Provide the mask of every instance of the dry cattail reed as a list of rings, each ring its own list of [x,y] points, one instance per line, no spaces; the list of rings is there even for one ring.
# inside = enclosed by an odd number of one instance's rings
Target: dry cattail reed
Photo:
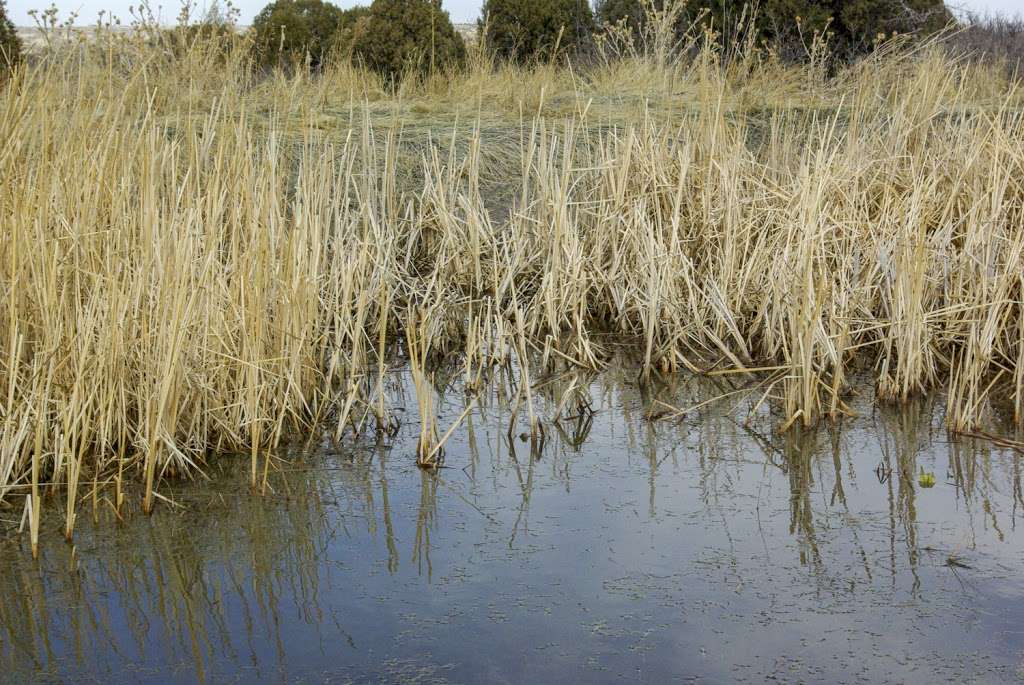
[[[404,336],[419,409],[418,461],[434,467],[441,455],[429,351],[464,351],[466,388],[478,392],[491,366],[515,370],[534,441],[544,437],[530,382],[531,355],[589,370],[604,365],[603,335],[635,340],[645,376],[691,371],[769,376],[753,386],[784,413],[780,427],[842,415],[852,369],[871,369],[881,401],[901,401],[943,385],[948,388],[947,421],[952,430],[975,430],[1001,411],[1024,421],[1024,123],[1018,93],[988,71],[951,60],[937,47],[881,54],[828,80],[812,70],[753,60],[740,69],[712,49],[643,63],[622,101],[611,97],[623,83],[617,63],[602,64],[584,78],[557,68],[474,67],[449,77],[445,115],[425,123],[395,100],[382,113],[380,80],[342,65],[322,75],[254,77],[238,55],[216,62],[197,53],[178,61],[131,37],[118,44],[57,46],[0,85],[0,393],[0,504],[23,504],[35,551],[42,512],[62,508],[69,539],[83,502],[101,508],[100,487],[113,486],[112,511],[123,517],[132,501],[152,511],[164,477],[196,475],[212,453],[248,453],[252,487],[267,491],[276,447],[288,433],[336,419],[336,434],[391,426],[385,387],[389,344]],[[425,110],[444,104],[435,80],[402,91]]]

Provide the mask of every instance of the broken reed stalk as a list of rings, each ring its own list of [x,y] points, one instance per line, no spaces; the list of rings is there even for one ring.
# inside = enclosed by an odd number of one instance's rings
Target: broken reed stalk
[[[476,403],[476,398],[472,398],[463,411],[456,419],[445,433],[434,445],[429,454],[418,463],[422,466],[432,468],[440,465],[439,456],[444,445],[458,427],[469,414]]]
[[[424,330],[426,317],[422,311],[410,316],[406,326],[407,355],[419,412],[420,428],[416,451],[417,457],[416,462],[421,468],[432,469],[440,466],[442,459],[439,449],[433,391],[432,385],[427,376],[426,366],[429,349],[429,340],[428,331]]]

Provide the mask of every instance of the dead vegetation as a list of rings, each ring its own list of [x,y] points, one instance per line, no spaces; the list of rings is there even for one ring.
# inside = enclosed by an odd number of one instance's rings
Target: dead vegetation
[[[580,73],[547,65],[517,69],[476,61],[466,72],[404,84],[392,97],[352,67],[340,66],[316,78],[301,74],[254,80],[239,57],[195,47],[174,62],[127,37],[61,47],[21,68],[0,89],[0,390],[0,503],[24,508],[34,546],[48,492],[61,492],[69,539],[80,502],[122,510],[125,478],[144,481],[144,510],[158,503],[161,478],[193,473],[216,452],[249,453],[252,486],[265,491],[274,446],[290,431],[330,425],[335,433],[395,430],[384,381],[389,365],[410,364],[422,428],[417,457],[424,467],[437,467],[452,429],[438,437],[431,358],[461,353],[466,389],[480,389],[493,368],[515,369],[516,405],[529,418],[531,441],[543,441],[544,426],[533,413],[531,364],[602,368],[607,335],[635,342],[643,375],[715,371],[746,378],[783,413],[782,429],[844,414],[851,371],[871,370],[880,400],[898,402],[939,387],[948,388],[947,422],[954,430],[978,430],[999,410],[1024,424],[1024,129],[1018,93],[999,69],[953,60],[939,47],[885,51],[831,78],[813,65],[785,68],[767,58],[728,59],[709,44],[686,60],[625,58]],[[625,72],[633,68],[644,78],[620,91]]]

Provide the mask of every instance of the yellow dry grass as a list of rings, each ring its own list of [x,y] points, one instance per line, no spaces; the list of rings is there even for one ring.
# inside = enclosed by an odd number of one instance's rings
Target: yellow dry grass
[[[755,375],[772,368],[765,386],[785,415],[781,428],[843,414],[851,369],[872,368],[882,400],[901,400],[937,387],[948,387],[948,424],[962,431],[980,426],[1001,406],[1024,422],[1024,129],[1018,92],[997,70],[950,60],[939,46],[886,51],[831,77],[815,65],[787,68],[766,57],[725,58],[711,46],[673,60],[627,56],[588,68],[501,66],[477,55],[465,71],[408,83],[391,94],[373,76],[341,64],[320,75],[254,77],[241,50],[227,55],[200,45],[176,55],[137,38],[101,37],[87,44],[66,44],[36,58],[0,87],[0,505],[23,507],[35,548],[43,508],[61,508],[70,539],[80,502],[123,510],[126,478],[142,483],[144,510],[157,504],[161,478],[192,473],[218,451],[250,454],[252,486],[265,489],[272,448],[290,431],[324,424],[360,430],[370,416],[383,431],[390,423],[383,381],[389,342],[406,340],[423,420],[419,456],[433,462],[440,449],[428,366],[429,351],[465,351],[467,388],[480,387],[482,367],[513,362],[526,374],[530,354],[599,369],[604,359],[598,333],[635,339],[646,374],[725,367]],[[537,431],[527,377],[518,387]]]

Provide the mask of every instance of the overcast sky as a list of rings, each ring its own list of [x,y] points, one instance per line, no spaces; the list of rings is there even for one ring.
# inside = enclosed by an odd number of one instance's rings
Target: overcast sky
[[[78,24],[89,24],[95,22],[99,10],[112,11],[126,21],[130,18],[128,8],[140,0],[53,0],[64,18],[71,12],[78,12]],[[1012,15],[1024,12],[1023,0],[954,0],[950,5],[983,13]],[[34,26],[34,21],[27,15],[30,9],[42,9],[51,5],[51,0],[7,0],[8,11],[14,23],[20,26]],[[473,22],[478,16],[482,0],[443,0],[443,4],[455,23]],[[235,4],[242,10],[241,22],[248,23],[268,0],[235,0]],[[149,0],[154,10],[161,4],[160,17],[167,21],[173,21],[180,6],[177,0]],[[335,4],[346,7],[358,4],[369,4],[370,0],[335,0]],[[212,0],[197,0],[200,6]]]

